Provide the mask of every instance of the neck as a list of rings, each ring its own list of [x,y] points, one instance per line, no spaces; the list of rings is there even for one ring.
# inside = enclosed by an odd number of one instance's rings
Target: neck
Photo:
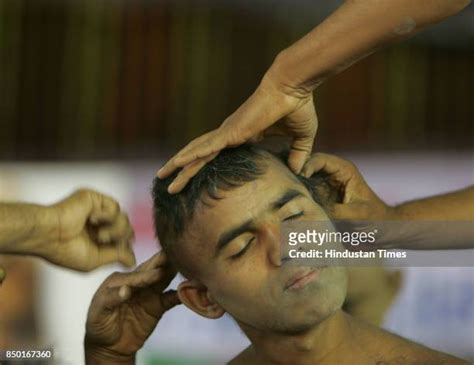
[[[341,310],[338,310],[326,319],[305,332],[297,334],[286,334],[262,331],[240,323],[241,328],[246,334],[252,343],[253,351],[259,363],[268,364],[286,364],[290,363],[296,365],[317,364],[340,347],[352,341],[352,337],[350,327],[350,317]]]

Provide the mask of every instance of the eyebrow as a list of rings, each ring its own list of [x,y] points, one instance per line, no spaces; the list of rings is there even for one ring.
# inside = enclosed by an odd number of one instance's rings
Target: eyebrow
[[[247,232],[255,228],[255,226],[252,220],[247,220],[246,222],[221,234],[217,243],[214,258],[218,256],[223,249],[233,240],[239,236],[243,233]],[[270,204],[269,210],[274,211],[279,209],[292,200],[296,198],[304,196],[303,192],[293,189],[288,189],[284,194],[275,201]]]

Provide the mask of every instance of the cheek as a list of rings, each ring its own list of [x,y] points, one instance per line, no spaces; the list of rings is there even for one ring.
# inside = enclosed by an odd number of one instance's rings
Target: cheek
[[[265,279],[263,273],[257,270],[249,268],[242,268],[238,269],[231,269],[215,274],[211,284],[207,285],[211,293],[220,305],[227,309],[253,300],[260,301],[259,297],[262,293],[262,289],[265,285]]]

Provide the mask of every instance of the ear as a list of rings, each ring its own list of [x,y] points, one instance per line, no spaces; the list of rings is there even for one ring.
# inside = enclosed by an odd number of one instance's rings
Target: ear
[[[226,311],[214,300],[205,286],[195,280],[184,280],[178,287],[177,291],[180,301],[190,309],[202,316],[212,319],[216,319],[222,316]]]

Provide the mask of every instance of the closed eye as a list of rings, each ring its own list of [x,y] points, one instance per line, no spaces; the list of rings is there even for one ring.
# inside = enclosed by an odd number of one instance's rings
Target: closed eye
[[[232,259],[236,259],[242,256],[250,247],[252,242],[254,241],[255,237],[252,237],[248,242],[246,246],[240,251],[236,254],[231,256],[230,258]]]
[[[287,221],[296,219],[302,216],[303,214],[304,216],[304,212],[302,211],[298,213],[291,216],[287,217],[284,219],[283,220],[283,221]]]

